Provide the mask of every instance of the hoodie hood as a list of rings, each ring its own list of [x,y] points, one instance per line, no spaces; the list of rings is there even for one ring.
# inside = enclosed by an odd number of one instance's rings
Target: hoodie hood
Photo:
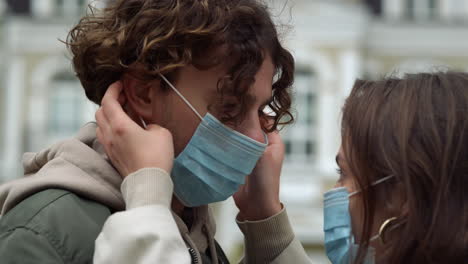
[[[89,123],[82,127],[77,135],[73,138],[62,141],[53,145],[49,148],[36,153],[25,153],[23,159],[24,177],[19,179],[8,182],[0,186],[0,216],[5,214],[12,208],[26,198],[38,192],[52,188],[64,189],[74,193],[85,198],[99,202],[116,211],[125,210],[125,204],[120,191],[120,186],[123,180],[117,170],[113,167],[105,154],[104,150],[97,140],[96,135],[96,130],[97,126],[95,122]]]

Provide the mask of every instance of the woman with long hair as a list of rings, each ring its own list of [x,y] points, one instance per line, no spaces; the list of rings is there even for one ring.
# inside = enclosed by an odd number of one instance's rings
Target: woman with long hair
[[[468,74],[459,72],[439,72],[433,73],[410,74],[402,78],[389,78],[377,81],[357,81],[343,108],[342,129],[342,145],[337,158],[340,176],[335,188],[324,194],[324,215],[325,247],[329,258],[333,264],[342,263],[468,263]]]

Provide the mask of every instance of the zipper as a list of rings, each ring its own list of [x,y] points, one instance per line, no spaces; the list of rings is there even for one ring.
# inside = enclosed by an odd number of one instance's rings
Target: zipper
[[[196,250],[196,246],[193,242],[188,234],[183,234],[183,238],[187,245],[188,246],[187,249],[188,250],[192,260],[192,264],[200,264],[201,262],[201,257],[197,249]]]
[[[192,248],[188,248],[188,250],[191,256],[192,262],[192,264],[198,264],[199,262],[198,256],[195,250],[195,249]]]

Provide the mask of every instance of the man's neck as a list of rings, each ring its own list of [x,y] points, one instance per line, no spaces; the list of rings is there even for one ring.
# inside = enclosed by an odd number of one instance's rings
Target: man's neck
[[[173,196],[171,207],[174,212],[181,218],[186,225],[189,230],[190,230],[194,221],[195,217],[193,208],[187,207],[182,204],[178,198],[174,195]]]
[[[171,207],[172,211],[178,215],[186,224],[190,224],[192,223],[187,223],[186,214],[186,212],[184,212],[186,208],[178,198],[174,195],[172,197],[172,202]]]
[[[182,218],[185,207],[175,195],[173,195],[171,206],[172,210],[180,217]]]

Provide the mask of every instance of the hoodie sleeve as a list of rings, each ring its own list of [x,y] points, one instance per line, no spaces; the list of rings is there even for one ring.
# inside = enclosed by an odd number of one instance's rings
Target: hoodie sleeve
[[[278,264],[287,264],[291,263],[300,264],[310,264],[311,262],[299,240],[295,236],[291,226],[285,208],[279,213],[266,219],[258,221],[236,221],[244,236],[245,248],[245,258],[239,263],[244,264],[263,263]]]
[[[170,208],[173,190],[173,184],[168,173],[161,169],[155,168],[145,168],[127,176],[122,184],[121,189],[126,205],[126,211],[115,213],[107,219],[105,224],[95,243],[94,264],[101,264],[107,263],[112,264],[168,263],[187,264],[191,262],[191,258],[171,213]]]

